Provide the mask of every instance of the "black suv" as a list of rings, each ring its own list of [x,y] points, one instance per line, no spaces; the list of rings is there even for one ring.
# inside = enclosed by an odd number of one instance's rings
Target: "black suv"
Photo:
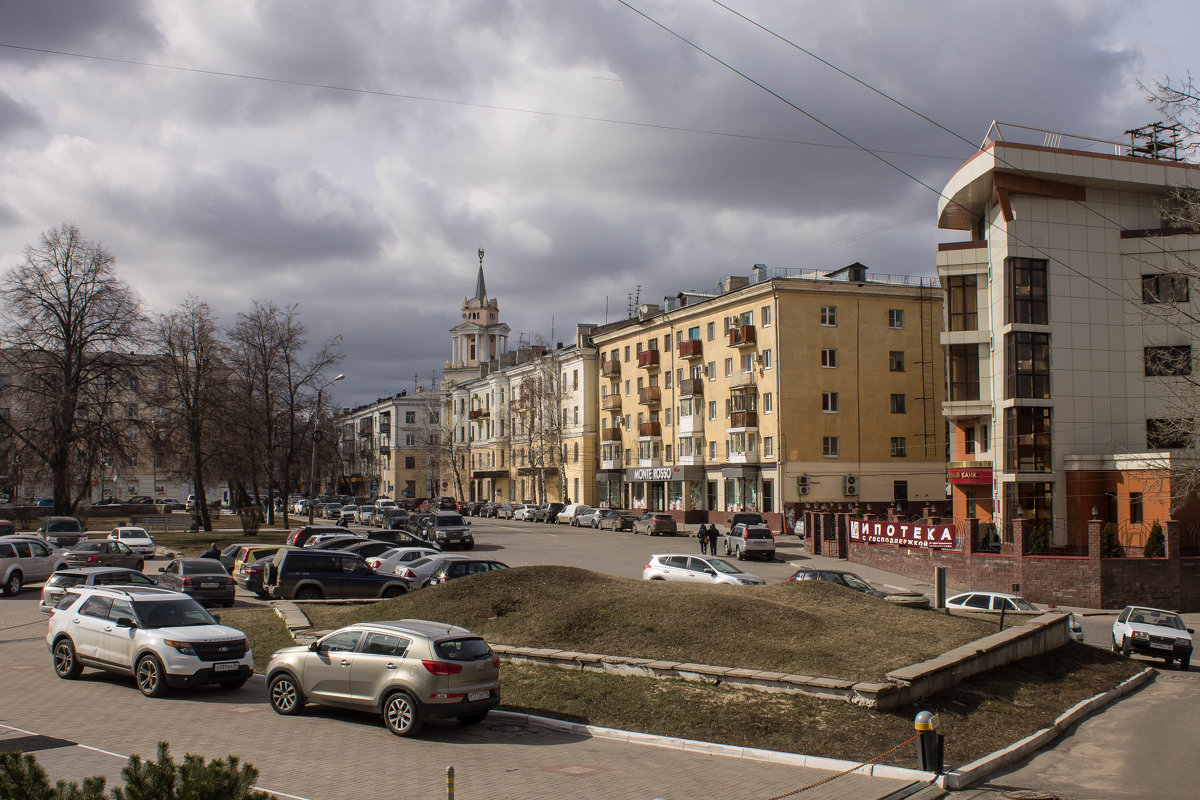
[[[555,523],[558,513],[563,510],[566,504],[554,502],[550,502],[542,505],[533,512],[532,521],[546,523]]]
[[[264,568],[263,587],[270,598],[312,600],[326,598],[362,598],[393,597],[407,593],[409,587],[408,582],[398,576],[376,574],[361,556],[343,551],[318,549],[280,549]]]

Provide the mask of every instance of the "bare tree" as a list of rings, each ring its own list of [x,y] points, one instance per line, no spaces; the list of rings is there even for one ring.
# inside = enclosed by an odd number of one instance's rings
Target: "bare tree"
[[[427,455],[427,469],[430,479],[430,500],[439,495],[442,482],[448,471],[453,480],[459,498],[466,498],[464,491],[464,474],[467,470],[470,458],[471,444],[466,422],[469,410],[456,411],[447,392],[430,390],[423,393],[423,430],[421,434]]]
[[[0,424],[22,443],[24,451],[50,473],[56,513],[72,513],[84,495],[104,449],[128,453],[131,420],[118,405],[118,393],[136,385],[134,359],[127,356],[141,346],[144,321],[137,296],[115,273],[115,258],[98,243],[84,239],[76,226],[65,223],[42,234],[38,244],[25,247],[23,262],[12,270],[0,285],[6,324],[2,354],[8,373],[20,376],[18,389],[31,413],[23,420],[0,414]],[[72,495],[72,476],[79,478],[81,489]]]

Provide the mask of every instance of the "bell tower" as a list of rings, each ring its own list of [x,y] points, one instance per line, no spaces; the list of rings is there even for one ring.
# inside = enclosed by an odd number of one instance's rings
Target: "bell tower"
[[[500,322],[498,300],[488,297],[483,265],[485,253],[484,248],[478,248],[479,265],[474,295],[463,299],[460,324],[451,329],[451,355],[444,368],[445,383],[453,385],[480,375],[480,365],[498,357],[508,349],[509,326]]]

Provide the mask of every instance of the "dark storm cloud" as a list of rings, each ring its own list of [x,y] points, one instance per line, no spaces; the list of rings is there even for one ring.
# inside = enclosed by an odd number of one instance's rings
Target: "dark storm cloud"
[[[152,18],[151,3],[133,0],[111,3],[88,0],[7,0],[0,5],[0,19],[4,20],[0,38],[4,43],[47,49],[63,50],[86,49],[110,56],[130,57],[160,47],[162,38]],[[9,48],[0,48],[0,61],[45,62],[43,56]]]
[[[25,103],[18,102],[5,92],[0,91],[0,139],[8,139],[20,132],[37,131],[43,129],[43,122],[34,108]]]

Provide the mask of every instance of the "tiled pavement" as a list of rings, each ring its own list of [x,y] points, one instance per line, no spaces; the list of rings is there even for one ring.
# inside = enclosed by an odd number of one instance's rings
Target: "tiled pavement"
[[[52,674],[44,641],[45,623],[36,610],[36,592],[0,601],[0,741],[35,734],[79,744],[40,749],[36,755],[55,781],[104,774],[116,779],[128,753],[152,758],[158,740],[168,740],[177,760],[190,751],[212,759],[234,753],[260,770],[259,787],[285,796],[321,800],[445,797],[445,768],[455,766],[457,798],[564,798],[587,797],[635,800],[709,798],[760,800],[788,792],[831,776],[829,771],[572,734],[498,718],[469,729],[452,722],[430,724],[417,739],[397,739],[372,716],[321,709],[297,718],[279,717],[265,704],[263,680],[255,678],[239,691],[203,690],[176,692],[161,701],[140,696],[130,680],[89,670],[79,681],[61,681]],[[852,773],[798,796],[809,800],[835,798],[885,798],[910,782]]]

